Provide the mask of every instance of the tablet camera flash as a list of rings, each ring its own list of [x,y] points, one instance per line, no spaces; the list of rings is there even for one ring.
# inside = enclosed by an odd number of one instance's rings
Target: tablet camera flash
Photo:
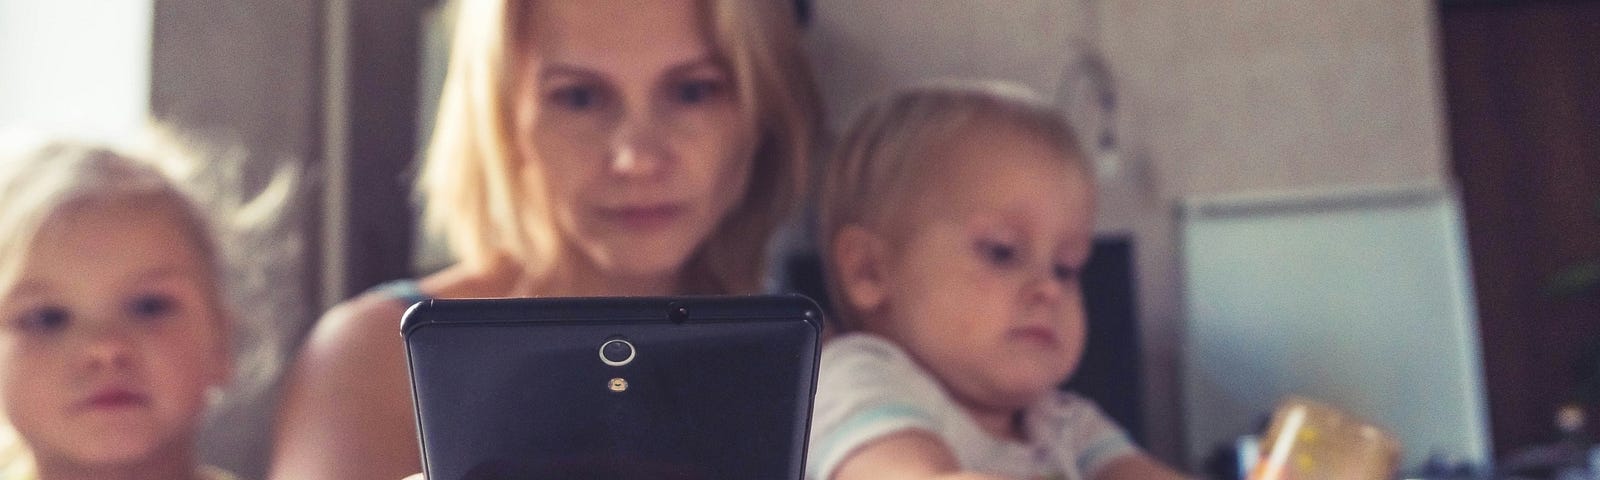
[[[622,392],[628,389],[628,383],[625,379],[618,377],[620,378],[614,378],[609,381],[609,389],[614,392]]]

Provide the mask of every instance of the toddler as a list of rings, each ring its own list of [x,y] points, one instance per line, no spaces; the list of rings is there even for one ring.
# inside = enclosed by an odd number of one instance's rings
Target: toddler
[[[1059,114],[1015,87],[990,85],[927,87],[904,91],[869,109],[851,130],[827,170],[822,192],[820,240],[839,334],[826,345],[822,354],[807,477],[816,480],[927,478],[1104,479],[1157,479],[1181,477],[1137,449],[1089,400],[1056,390],[1073,372],[1085,345],[1085,317],[1078,276],[1091,251],[1095,199],[1093,177],[1069,128]]]
[[[0,399],[9,427],[0,450],[0,479],[231,479],[225,471],[198,465],[194,442],[209,400],[231,377],[230,321],[217,285],[218,257],[209,224],[191,199],[154,166],[107,149],[55,142],[0,158]]]

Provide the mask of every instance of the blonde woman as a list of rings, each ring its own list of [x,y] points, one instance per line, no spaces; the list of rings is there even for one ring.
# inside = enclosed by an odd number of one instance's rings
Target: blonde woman
[[[765,244],[799,195],[817,115],[815,89],[798,45],[792,4],[778,0],[463,0],[435,134],[419,179],[428,225],[444,235],[459,263],[418,281],[392,284],[336,306],[319,322],[300,353],[281,406],[272,478],[285,479],[396,479],[421,469],[398,320],[409,303],[422,298],[740,293],[759,292]]]

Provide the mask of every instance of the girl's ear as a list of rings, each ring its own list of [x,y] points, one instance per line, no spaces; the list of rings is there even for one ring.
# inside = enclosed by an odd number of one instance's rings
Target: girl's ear
[[[858,225],[846,225],[835,235],[831,248],[839,277],[840,289],[849,305],[858,313],[870,314],[883,307],[887,300],[888,294],[886,274],[887,242],[881,235]]]

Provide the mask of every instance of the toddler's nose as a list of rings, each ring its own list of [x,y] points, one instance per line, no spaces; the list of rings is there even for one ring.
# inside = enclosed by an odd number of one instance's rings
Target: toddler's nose
[[[131,365],[136,347],[133,333],[124,328],[110,327],[104,327],[89,333],[82,346],[84,365],[90,368],[107,368],[116,369],[125,368]]]
[[[1061,279],[1057,278],[1052,267],[1043,274],[1034,278],[1027,287],[1026,295],[1030,303],[1056,304],[1061,302],[1065,296],[1067,287]]]

